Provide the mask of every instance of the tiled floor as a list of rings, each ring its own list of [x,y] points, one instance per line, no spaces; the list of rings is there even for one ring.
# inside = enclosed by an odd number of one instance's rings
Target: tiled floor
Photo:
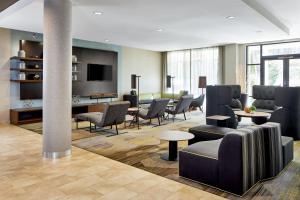
[[[0,200],[20,199],[25,200],[29,199],[36,200],[57,199],[61,200],[78,199],[82,200],[89,199],[107,199],[112,200],[116,199],[120,200],[133,199],[147,199],[151,200],[162,199],[172,200],[181,199],[187,200],[200,199],[223,199],[214,195],[179,183],[147,172],[112,160],[96,154],[91,153],[81,149],[73,147],[73,152],[72,157],[65,158],[57,160],[46,160],[41,157],[42,139],[41,135],[11,125],[1,124],[0,127]]]

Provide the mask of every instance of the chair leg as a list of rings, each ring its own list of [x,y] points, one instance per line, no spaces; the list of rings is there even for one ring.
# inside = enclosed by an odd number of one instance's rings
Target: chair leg
[[[111,125],[110,129],[112,129],[114,127]]]
[[[184,111],[183,113],[185,121],[186,120],[186,116]]]
[[[173,122],[175,122],[175,115],[173,115],[172,118]]]
[[[90,133],[92,133],[92,125],[90,121]]]
[[[158,115],[157,120],[158,118],[159,127],[161,125],[160,121],[160,117]]]
[[[203,110],[201,106],[199,107],[201,112],[203,113]]]
[[[118,128],[117,124],[115,124],[117,135],[119,134],[118,129]]]

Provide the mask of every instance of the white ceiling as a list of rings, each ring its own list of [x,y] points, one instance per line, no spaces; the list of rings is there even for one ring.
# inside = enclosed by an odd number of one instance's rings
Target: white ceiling
[[[255,0],[96,0],[74,0],[73,13],[73,34],[74,38],[103,42],[108,38],[112,44],[121,45],[157,51],[162,51],[191,48],[210,46],[233,43],[247,43],[283,39],[300,38],[300,0],[257,0],[255,6],[248,5],[247,1],[255,1]],[[0,27],[43,33],[43,0],[20,0],[20,2],[9,8],[0,14]],[[93,11],[101,11],[104,15],[97,16],[93,14]],[[235,16],[234,20],[225,19],[228,16]],[[283,29],[281,25],[289,29],[289,34]],[[163,29],[162,33],[155,30],[159,28]]]

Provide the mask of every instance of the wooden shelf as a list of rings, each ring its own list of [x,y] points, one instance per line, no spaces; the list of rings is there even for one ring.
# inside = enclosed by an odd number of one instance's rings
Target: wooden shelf
[[[40,83],[44,81],[42,80],[9,80],[12,82],[25,83]]]
[[[27,69],[29,68],[25,69],[11,68],[10,70],[14,71],[27,72],[43,72],[43,69]]]
[[[24,61],[43,61],[43,59],[41,58],[30,58],[26,57],[24,58],[16,56],[14,56],[9,59],[12,59]]]
[[[14,60],[29,61],[43,61],[43,58],[32,58],[26,57],[24,58],[16,56],[14,56],[9,59]],[[80,62],[72,62],[73,65],[78,64],[80,64]]]

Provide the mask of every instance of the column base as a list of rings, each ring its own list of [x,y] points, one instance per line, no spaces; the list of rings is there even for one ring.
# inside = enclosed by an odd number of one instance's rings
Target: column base
[[[56,159],[68,156],[72,155],[71,154],[71,149],[70,149],[68,150],[67,150],[63,152],[43,152],[43,157],[49,159]]]

